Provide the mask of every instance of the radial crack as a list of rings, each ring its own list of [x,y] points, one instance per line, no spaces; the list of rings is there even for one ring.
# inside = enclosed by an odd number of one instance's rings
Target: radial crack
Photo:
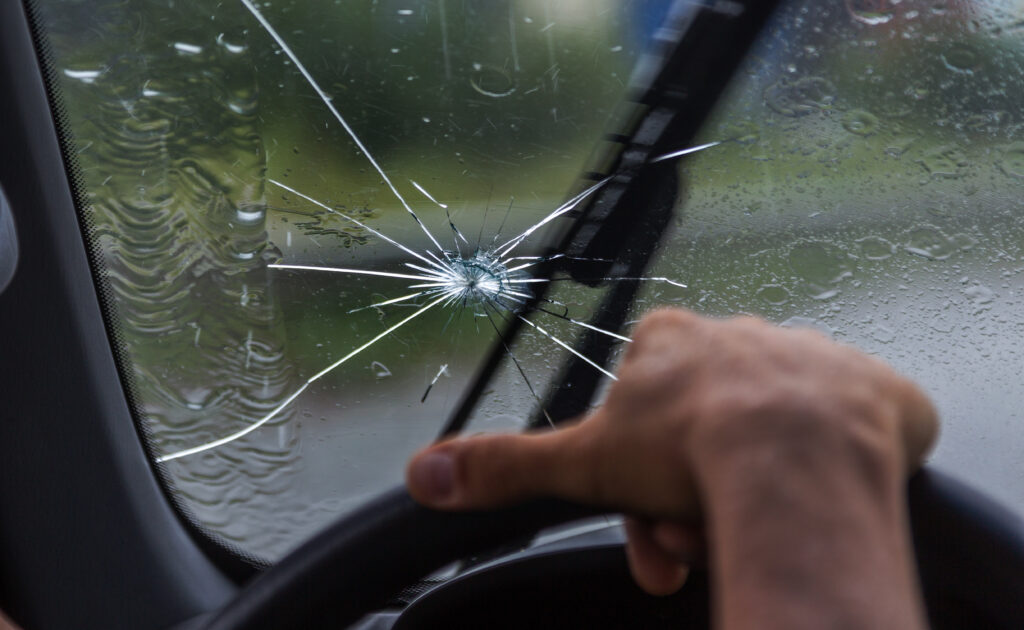
[[[633,342],[630,338],[619,334],[575,319],[540,307],[537,307],[540,311],[571,323],[578,326],[583,327],[616,339],[627,342]]]
[[[499,246],[495,250],[498,256],[504,257],[536,231],[536,230],[557,218],[569,212],[590,195],[605,185],[612,178],[606,177],[586,189],[570,199],[550,213],[540,221],[531,226],[519,235]]]
[[[579,358],[613,380],[618,380],[616,376],[593,361],[544,329],[521,315],[516,314],[518,318],[530,326]]]
[[[430,291],[422,291],[420,292],[414,293],[399,297],[390,299],[349,310],[347,313],[350,314],[373,308],[396,304],[420,297],[426,295],[434,293]]]
[[[553,423],[519,360],[502,336],[494,317],[499,317],[507,323],[517,318],[612,380],[617,380],[612,373],[541,326],[521,315],[522,306],[534,297],[528,288],[530,284],[550,282],[569,278],[530,278],[529,269],[548,261],[569,257],[562,253],[540,256],[513,256],[512,252],[544,226],[576,209],[581,203],[609,182],[611,176],[596,182],[573,196],[516,236],[496,246],[514,203],[513,197],[497,231],[487,247],[480,247],[480,236],[473,254],[464,254],[459,243],[470,244],[455,224],[447,205],[439,201],[417,182],[410,179],[409,183],[429,200],[444,209],[453,235],[454,250],[444,249],[412,208],[320,86],[284,40],[260,12],[252,0],[240,0],[295,66],[404,208],[413,218],[436,249],[428,246],[418,252],[360,221],[276,180],[270,179],[270,183],[363,229],[410,256],[399,269],[413,273],[353,268],[274,263],[268,268],[301,271],[315,271],[370,276],[412,281],[406,288],[413,292],[353,309],[349,312],[407,303],[422,298],[427,304],[407,304],[416,310],[310,377],[271,411],[243,429],[197,446],[159,457],[156,461],[161,463],[210,450],[242,438],[270,422],[317,381],[429,310],[438,307],[455,309],[444,328],[467,310],[479,318],[486,317],[548,421]],[[627,343],[629,337],[569,317],[569,307],[540,297],[545,302],[562,306],[565,314],[539,307],[539,312]],[[682,284],[665,277],[603,277],[601,281],[658,281],[685,288]],[[652,162],[667,160],[715,146],[715,142],[655,157]],[[433,378],[423,395],[423,401],[447,369],[446,363]]]
[[[424,188],[420,184],[413,180],[409,180],[412,185],[428,199],[443,209],[448,209],[448,205],[440,202],[435,198]]]
[[[323,267],[317,266],[295,265],[281,264],[273,263],[267,265],[268,268],[315,271],[319,271],[363,275],[368,275],[404,279],[421,280],[431,280],[434,278],[407,274],[401,274],[390,272],[386,272],[349,268]]]
[[[344,363],[412,320],[435,306],[448,297],[446,293],[382,332],[369,341],[357,348],[308,379],[292,394],[270,412],[246,428],[219,439],[198,446],[173,453],[157,458],[156,462],[161,463],[213,449],[243,437],[267,423],[303,392],[313,383]]]
[[[385,241],[397,247],[403,251],[425,262],[430,265],[443,268],[443,264],[432,260],[418,253],[406,246],[376,230],[362,222],[344,213],[340,212],[313,198],[285,184],[273,179],[268,179],[269,182],[310,202],[328,211],[341,217],[370,232]]]
[[[437,373],[427,387],[424,393],[421,398],[421,403],[424,403],[430,392],[442,375],[446,375],[447,373],[448,364],[443,364]]]
[[[650,163],[656,163],[676,158],[719,145],[722,142],[716,141],[668,153],[654,158],[650,160]]]
[[[486,312],[486,304],[485,307],[485,313],[501,342],[506,354],[510,357],[531,394],[537,402],[541,411],[552,428],[555,428],[555,424],[545,407],[542,401],[526,374],[521,364],[505,340],[490,314]],[[504,317],[493,305],[492,308],[504,319]]]
[[[438,250],[444,250],[439,243],[415,213],[367,148],[362,142],[353,129],[335,107],[329,94],[323,90],[288,44],[256,7],[251,0],[239,0],[250,11],[263,28],[274,40],[299,71],[320,98],[325,105],[380,176],[391,191],[405,209],[409,213]]]
[[[686,284],[678,282],[666,277],[596,277],[594,278],[526,278],[512,279],[507,282],[518,284],[541,283],[563,281],[580,281],[589,282],[606,281],[610,282],[625,281],[639,281],[662,282],[681,288],[689,288]]]

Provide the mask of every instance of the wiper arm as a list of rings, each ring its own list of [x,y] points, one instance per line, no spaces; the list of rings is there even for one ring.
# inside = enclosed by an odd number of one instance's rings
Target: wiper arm
[[[604,139],[615,148],[603,150],[593,161],[596,168],[584,176],[585,180],[598,181],[612,175],[612,180],[572,215],[578,217],[567,230],[558,249],[569,257],[609,261],[598,264],[568,267],[567,271],[580,282],[595,284],[591,279],[604,277],[626,247],[624,235],[639,230],[637,216],[654,210],[653,204],[660,193],[650,187],[651,171],[662,174],[668,171],[655,163],[657,158],[689,146],[778,3],[773,0],[730,0],[699,3],[691,1],[676,1],[664,25],[658,31],[650,51],[643,56],[633,75],[623,123]]]
[[[670,223],[678,189],[676,169],[673,161],[653,162],[659,156],[688,147],[775,8],[779,0],[676,0],[653,45],[634,71],[630,96],[618,127],[604,139],[611,144],[598,153],[584,179],[586,186],[610,176],[610,180],[585,204],[567,215],[576,218],[548,253],[565,255],[539,266],[536,277],[551,278],[557,271],[565,271],[578,281],[593,285],[612,275],[629,278],[641,277],[665,228]],[[543,407],[555,422],[585,412],[600,381],[600,373],[575,356],[568,359]],[[521,326],[521,318],[511,319],[441,433],[441,438],[461,431]],[[622,281],[610,289],[591,324],[605,330],[621,329],[638,287],[637,281]],[[579,351],[598,364],[606,364],[614,345],[608,336],[587,330]],[[544,297],[548,283],[540,283],[524,311],[534,310]],[[532,424],[547,422],[542,414]]]

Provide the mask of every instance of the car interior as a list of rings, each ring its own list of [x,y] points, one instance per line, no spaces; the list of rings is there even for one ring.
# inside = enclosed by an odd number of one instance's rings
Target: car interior
[[[944,431],[935,453],[907,484],[912,537],[930,624],[935,628],[1024,628],[1024,432],[1020,413],[1024,283],[1024,9],[999,0],[577,0],[381,0],[372,3],[133,0],[10,0],[0,6],[0,609],[24,630],[114,628],[241,630],[288,628],[706,628],[711,626],[709,574],[696,566],[681,591],[665,598],[644,594],[628,575],[621,516],[551,498],[489,512],[441,513],[416,505],[400,483],[404,460],[419,446],[456,433],[543,429],[580,416],[599,403],[631,327],[647,309],[673,304],[714,316],[754,313],[785,326],[807,326],[881,357],[923,384],[939,408]],[[479,304],[451,299],[451,278],[481,287]]]

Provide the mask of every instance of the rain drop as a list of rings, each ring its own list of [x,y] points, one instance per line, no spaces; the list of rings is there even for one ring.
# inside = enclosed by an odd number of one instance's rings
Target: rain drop
[[[972,75],[979,68],[978,56],[973,49],[964,45],[956,45],[942,53],[941,58],[946,68],[957,73]]]
[[[1024,179],[1024,142],[1019,141],[1004,147],[1002,158],[999,162],[999,168],[1007,175],[1019,179]]]
[[[954,243],[940,230],[934,226],[924,225],[908,231],[904,249],[909,253],[933,260],[943,260],[949,257],[955,250]]]
[[[190,55],[195,55],[201,53],[203,49],[199,45],[190,44],[182,42],[178,42],[174,44],[174,48],[180,53]]]
[[[756,297],[772,305],[783,305],[789,301],[790,297],[789,291],[784,287],[778,284],[765,284],[760,287],[756,293]]]
[[[478,64],[474,64],[475,73],[470,79],[470,83],[473,89],[482,95],[494,98],[499,98],[508,96],[515,92],[516,86],[513,77],[506,71],[500,68]]]
[[[797,117],[828,108],[834,101],[835,88],[828,80],[818,77],[806,77],[793,81],[784,79],[774,84],[765,90],[764,98],[768,106],[779,114],[792,117]]]
[[[878,118],[869,112],[862,110],[852,110],[845,115],[842,120],[842,125],[847,131],[856,135],[864,136],[868,136],[872,134],[877,130],[879,123]]]

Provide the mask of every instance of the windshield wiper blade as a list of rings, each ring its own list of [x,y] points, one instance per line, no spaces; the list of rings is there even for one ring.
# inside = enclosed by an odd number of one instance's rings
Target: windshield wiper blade
[[[606,178],[611,178],[593,197],[566,215],[574,219],[547,254],[561,254],[538,266],[536,277],[547,278],[562,270],[580,282],[595,285],[614,271],[618,277],[639,278],[655,250],[657,242],[671,220],[678,188],[674,161],[656,160],[690,144],[776,7],[779,0],[676,0],[649,50],[635,70],[624,123],[605,136],[606,146],[591,162],[597,166],[585,173],[580,190]],[[555,422],[584,413],[602,377],[581,359],[572,355],[563,368],[543,407]],[[441,438],[460,432],[522,325],[522,318],[511,319],[440,434]],[[619,282],[609,290],[591,325],[606,330],[620,330],[639,285],[636,280]],[[614,345],[609,336],[587,330],[578,351],[600,365],[606,364]],[[533,311],[544,298],[546,283],[541,283],[522,311]],[[549,421],[543,412],[530,423],[536,425]]]
[[[651,171],[667,172],[656,167],[660,159],[690,146],[704,122],[778,3],[770,0],[730,0],[705,2],[677,1],[656,36],[650,51],[641,59],[632,78],[626,123],[605,138],[614,148],[605,150],[592,161],[598,167],[584,175],[584,180],[597,181],[612,176],[612,180],[571,216],[576,216],[557,248],[573,259],[587,259],[599,262],[585,266],[571,265],[565,269],[579,281],[594,285],[592,278],[606,277],[612,265],[619,257],[625,247],[625,234],[637,231],[636,216],[651,210],[650,202],[660,194],[645,185]]]

